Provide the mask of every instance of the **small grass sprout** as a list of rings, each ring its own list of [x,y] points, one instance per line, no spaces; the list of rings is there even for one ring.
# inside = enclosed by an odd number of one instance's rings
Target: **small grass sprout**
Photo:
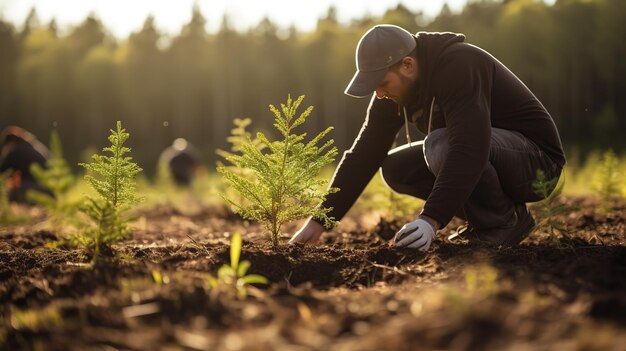
[[[250,266],[250,262],[246,260],[240,262],[240,258],[242,246],[242,239],[240,233],[236,232],[232,235],[230,250],[230,265],[226,264],[222,265],[218,270],[216,278],[210,275],[207,278],[209,286],[218,293],[225,293],[230,296],[235,296],[241,299],[245,298],[248,293],[247,286],[251,284],[268,284],[267,278],[256,274],[246,274]]]
[[[63,325],[63,320],[60,311],[55,307],[48,307],[44,308],[37,308],[21,310],[16,308],[12,308],[10,316],[10,322],[11,328],[20,331],[24,331],[39,332],[52,330]]]

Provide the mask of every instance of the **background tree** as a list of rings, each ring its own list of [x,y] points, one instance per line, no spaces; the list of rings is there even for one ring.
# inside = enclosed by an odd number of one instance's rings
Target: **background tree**
[[[18,105],[16,88],[17,86],[16,68],[19,61],[20,49],[17,34],[14,27],[11,23],[0,21],[0,48],[2,48],[2,55],[0,55],[0,116],[8,116],[15,113]]]
[[[391,8],[380,17],[366,15],[349,23],[341,23],[332,7],[319,20],[313,32],[301,33],[292,28],[280,28],[267,18],[244,32],[235,30],[226,15],[216,33],[208,33],[206,19],[197,6],[191,9],[191,19],[174,35],[166,36],[157,28],[154,18],[148,17],[140,30],[121,40],[113,39],[94,13],[77,26],[60,34],[54,21],[42,25],[34,11],[18,26],[0,19],[0,125],[17,124],[44,138],[55,124],[64,138],[68,161],[74,165],[84,148],[106,141],[97,132],[122,117],[134,132],[133,145],[151,145],[137,149],[136,158],[152,175],[160,151],[179,136],[193,142],[208,160],[215,161],[214,149],[228,147],[226,140],[233,119],[268,115],[265,102],[281,100],[289,92],[307,95],[309,102],[317,107],[316,118],[305,127],[308,133],[318,133],[327,125],[335,125],[334,137],[339,151],[348,148],[360,128],[368,100],[346,97],[342,92],[355,71],[354,50],[361,35],[375,23],[399,24],[411,31],[452,31],[466,34],[468,42],[479,45],[493,54],[529,86],[554,117],[567,150],[579,149],[583,158],[593,149],[612,147],[619,155],[626,145],[620,131],[626,127],[626,74],[626,46],[620,45],[626,35],[626,2],[619,0],[558,0],[551,6],[539,0],[470,0],[459,13],[445,6],[435,18],[429,19],[401,4]],[[255,127],[277,137],[267,118],[260,118]]]

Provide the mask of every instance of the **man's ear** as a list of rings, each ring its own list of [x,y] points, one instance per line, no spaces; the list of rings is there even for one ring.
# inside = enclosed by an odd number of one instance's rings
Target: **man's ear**
[[[407,56],[402,59],[401,69],[405,71],[407,73],[413,73],[417,68],[417,64],[416,60],[412,57],[411,56]]]

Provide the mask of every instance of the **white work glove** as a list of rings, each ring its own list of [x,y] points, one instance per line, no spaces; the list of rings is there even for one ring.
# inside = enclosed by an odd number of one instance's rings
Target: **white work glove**
[[[416,248],[422,251],[427,251],[436,233],[435,228],[426,220],[419,218],[414,221],[406,224],[398,231],[395,237],[395,246],[398,247]]]

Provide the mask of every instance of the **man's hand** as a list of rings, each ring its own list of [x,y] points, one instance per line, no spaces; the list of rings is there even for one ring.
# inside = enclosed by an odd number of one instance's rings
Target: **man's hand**
[[[316,222],[311,219],[309,219],[294,235],[289,242],[292,243],[317,244],[322,234],[326,230],[323,226]]]
[[[421,251],[427,251],[435,235],[436,231],[433,225],[423,218],[419,218],[414,221],[406,224],[396,233],[395,242],[396,247],[418,248]]]

